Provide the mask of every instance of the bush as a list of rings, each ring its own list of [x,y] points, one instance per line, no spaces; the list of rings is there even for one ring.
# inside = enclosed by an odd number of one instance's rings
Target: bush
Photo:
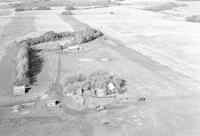
[[[118,77],[114,77],[112,80],[112,81],[116,88],[117,92],[121,94],[127,91],[126,84],[126,80],[123,79]]]
[[[67,32],[63,32],[59,33],[60,37],[68,37],[73,36],[73,33],[66,31]]]
[[[34,10],[51,10],[51,8],[46,6],[41,6],[39,7],[38,7]]]
[[[181,4],[172,2],[168,2],[168,3],[161,4],[149,7],[145,8],[145,10],[149,10],[157,12],[160,11],[168,10],[179,7],[184,7],[188,5],[184,4]]]
[[[73,14],[70,10],[68,11],[64,11],[60,14],[63,15],[73,15]]]
[[[75,44],[79,44],[91,41],[103,35],[103,33],[101,31],[94,29],[90,27],[87,27],[85,30],[81,31],[74,32],[73,36],[71,37],[71,41]]]
[[[17,45],[21,45],[24,44],[30,46],[37,44],[51,41],[55,41],[63,38],[69,38],[70,40],[70,37],[72,42],[73,40],[73,44],[78,44],[88,42],[97,38],[100,36],[104,35],[103,34],[101,31],[88,27],[86,30],[82,31],[72,32],[68,32],[56,33],[53,31],[51,31],[47,32],[40,36],[35,38],[28,38],[25,40],[19,41],[21,42],[17,43]]]
[[[77,82],[81,82],[86,80],[86,76],[85,76],[81,74],[79,74],[79,75],[71,77],[67,80],[67,84],[72,84]]]
[[[25,9],[23,8],[16,8],[15,11],[17,12],[21,11],[25,11]]]
[[[185,21],[192,22],[200,23],[200,15],[193,15],[188,17],[187,18],[186,16]]]
[[[44,34],[38,37],[34,38],[27,38],[27,40],[26,41],[29,46],[34,45],[40,43],[52,41],[58,40],[62,38],[67,35],[68,35],[69,32],[57,33],[54,32],[54,31],[51,31],[47,32]]]
[[[78,44],[87,42],[87,40],[85,36],[84,37],[84,32],[83,31],[79,31],[74,34],[75,42],[75,43],[79,43]]]
[[[76,10],[76,8],[71,6],[67,6],[66,5],[65,10]]]

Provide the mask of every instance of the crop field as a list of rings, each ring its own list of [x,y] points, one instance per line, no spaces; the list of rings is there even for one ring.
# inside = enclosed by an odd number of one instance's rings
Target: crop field
[[[94,27],[100,29],[105,33],[114,37],[118,37],[126,46],[135,50],[143,54],[148,56],[162,64],[168,66],[173,69],[186,75],[194,78],[199,80],[199,76],[200,72],[199,70],[200,64],[198,61],[200,59],[198,47],[200,41],[198,35],[200,34],[199,28],[199,24],[185,22],[183,17],[175,16],[162,13],[153,13],[153,12],[134,9],[134,7],[128,6],[126,7],[123,6],[119,7],[115,7],[105,8],[104,10],[98,9],[93,9],[82,11],[77,11],[76,15],[75,15],[77,19]],[[183,7],[180,12],[185,10],[185,13],[187,7]],[[94,16],[90,13],[96,13],[96,16]],[[114,14],[109,14],[109,12],[114,12]],[[180,14],[178,9],[177,13]],[[182,13],[184,17],[184,15],[186,14]]]
[[[37,16],[36,14],[35,27],[39,33],[40,32],[52,31],[59,32],[68,31],[72,31],[71,27],[66,24],[56,13],[39,13]],[[52,17],[53,19],[55,21],[52,21]]]

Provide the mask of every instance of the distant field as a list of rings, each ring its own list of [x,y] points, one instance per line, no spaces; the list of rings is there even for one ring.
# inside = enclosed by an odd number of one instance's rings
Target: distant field
[[[198,1],[200,0],[176,0],[179,1],[184,1],[189,2]]]
[[[198,75],[200,75],[200,52],[199,48],[200,40],[199,42],[200,28],[198,24],[184,22],[184,17],[182,22],[178,21],[174,21],[169,19],[164,19],[164,15],[154,13],[140,10],[123,7],[112,7],[110,8],[106,8],[103,10],[96,9],[92,10],[80,11],[75,13],[75,17],[81,21],[101,30],[105,33],[118,39],[125,43],[125,45],[146,55],[159,62],[164,65],[168,66],[175,70],[197,79],[200,79]],[[112,11],[115,14],[108,14]]]
[[[4,43],[3,42],[3,41],[6,37],[6,32],[3,31],[6,29],[7,25],[10,21],[12,19],[13,13],[12,15],[10,10],[3,10],[1,11],[0,12],[0,18],[1,16],[0,20],[1,24],[0,22],[0,44]],[[5,47],[3,45],[1,46],[0,47],[0,62],[5,52]]]
[[[73,31],[73,29],[67,24],[55,13],[51,13],[53,12],[49,13],[40,13],[37,15],[36,16],[35,23],[35,27],[38,32],[54,31],[57,32],[69,31]]]
[[[84,6],[99,5],[108,5],[110,2],[110,0],[99,0],[95,2],[96,1],[88,0],[72,0],[74,1],[70,0],[39,0],[37,1],[23,1],[22,3],[18,4],[12,4],[12,7],[16,8],[17,7],[22,7],[22,8],[43,6]]]
[[[156,11],[154,12],[158,11],[162,11],[169,10],[180,7],[184,7],[188,5],[187,4],[183,4],[171,2],[167,2],[169,3],[157,4],[156,4],[152,6],[146,7],[145,10]]]

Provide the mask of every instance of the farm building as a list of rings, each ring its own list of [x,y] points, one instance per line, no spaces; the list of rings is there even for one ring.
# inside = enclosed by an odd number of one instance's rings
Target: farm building
[[[81,47],[79,46],[70,46],[66,48],[65,48],[62,46],[60,46],[60,50],[64,53],[66,53],[70,51],[76,51],[81,49]]]
[[[24,86],[14,86],[13,91],[13,95],[23,95],[28,93],[30,88],[28,88]]]
[[[48,107],[54,107],[60,103],[60,101],[56,100],[49,100],[49,102],[48,100],[46,104],[47,106]]]

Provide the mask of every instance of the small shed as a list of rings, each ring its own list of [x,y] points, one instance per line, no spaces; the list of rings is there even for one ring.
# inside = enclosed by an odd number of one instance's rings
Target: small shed
[[[16,95],[23,95],[29,92],[29,89],[24,86],[14,86],[13,90],[13,94]]]
[[[75,46],[70,46],[69,45],[68,50],[80,50],[81,48],[81,47],[77,45]]]
[[[47,103],[47,107],[54,107],[60,103],[60,101],[56,100],[51,100],[47,101],[46,105]]]
[[[73,90],[72,92],[67,92],[65,95],[68,97],[70,97],[74,95],[74,94]]]
[[[60,50],[64,53],[68,53],[66,52],[79,50],[81,49],[81,47],[77,45],[75,46],[69,46],[66,48],[62,47],[62,49],[60,46]]]

